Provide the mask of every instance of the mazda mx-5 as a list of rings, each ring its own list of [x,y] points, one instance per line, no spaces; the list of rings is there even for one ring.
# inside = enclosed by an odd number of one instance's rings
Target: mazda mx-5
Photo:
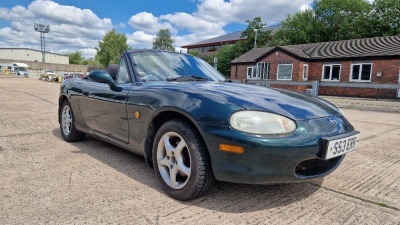
[[[325,176],[337,168],[347,153],[355,149],[359,134],[344,116],[338,108],[326,101],[316,97],[297,92],[231,82],[206,62],[196,57],[186,54],[156,50],[133,50],[122,53],[119,65],[111,65],[105,70],[92,71],[86,78],[69,79],[62,82],[59,100],[59,120],[62,137],[69,142],[82,141],[87,134],[143,156],[148,165],[154,168],[155,173],[164,191],[173,198],[184,200],[195,198],[205,194],[212,186],[215,180],[239,183],[260,184],[300,182]]]

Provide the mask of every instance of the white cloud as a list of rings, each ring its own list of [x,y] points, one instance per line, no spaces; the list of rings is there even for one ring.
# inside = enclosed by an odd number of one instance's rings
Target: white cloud
[[[122,22],[118,24],[119,27],[124,28],[126,27],[125,23],[122,23]]]
[[[0,18],[6,20],[12,21],[13,20],[17,20],[25,18],[32,18],[34,17],[33,13],[29,12],[25,7],[21,6],[16,6],[10,9],[4,8],[0,8]]]
[[[46,51],[59,53],[63,52],[59,49],[64,49],[64,52],[70,52],[83,49],[85,54],[89,57],[93,57],[95,53],[94,48],[98,45],[98,41],[102,39],[106,32],[113,28],[111,20],[107,18],[100,18],[89,9],[82,9],[71,6],[61,5],[52,1],[36,0],[26,7],[20,6],[15,6],[10,9],[4,8],[0,8],[0,19],[12,22],[10,27],[4,27],[0,29],[0,40],[7,44],[1,46],[14,47],[24,47],[36,49],[40,49],[40,34],[34,31],[34,22],[50,24],[50,32],[45,34],[46,42]]]
[[[233,23],[231,22],[243,23],[247,20],[251,20],[258,16],[262,18],[262,20],[268,24],[272,24],[284,19],[286,15],[296,12],[304,5],[308,5],[312,2],[309,0],[295,0],[297,1],[289,0],[270,1],[260,0],[233,0],[229,1],[219,0],[199,0],[200,4],[198,6],[198,10],[195,15],[210,21],[223,21],[226,23]]]
[[[145,32],[141,31],[137,31],[135,32],[127,35],[127,40],[128,38],[127,44],[135,49],[150,48],[152,48],[152,43],[155,36],[154,35],[146,34]]]
[[[70,24],[76,26],[81,26],[90,28],[103,29],[112,27],[111,20],[106,18],[101,19],[90,10],[77,8],[73,6],[69,6],[61,5],[52,1],[38,0],[33,2],[28,6],[28,10],[36,16],[49,20],[53,23],[64,24]]]
[[[151,13],[145,12],[141,12],[137,14],[132,16],[129,20],[129,24],[131,27],[144,32],[152,34],[156,34],[160,29],[169,29],[171,33],[176,33],[177,31],[170,23],[163,21],[160,19],[156,17]]]
[[[199,0],[196,11],[191,13],[181,12],[176,12],[159,16],[157,17],[148,12],[143,12],[133,15],[129,21],[130,26],[138,31],[144,32],[139,36],[143,36],[144,34],[155,35],[158,30],[167,28],[171,30],[175,41],[176,47],[204,40],[225,34],[227,33],[224,29],[229,23],[238,23],[245,24],[245,20],[251,20],[258,16],[262,17],[262,21],[267,23],[267,25],[276,23],[284,19],[286,15],[291,14],[304,8],[312,2],[309,0],[299,0],[295,1],[291,0],[269,1],[261,0],[232,0],[228,1],[220,0]],[[151,47],[152,38],[147,38],[147,44],[145,40],[141,39],[139,46],[147,46]],[[128,37],[132,45],[136,46],[139,42],[132,38],[137,38],[138,34],[133,34]],[[181,31],[188,31],[188,34],[181,34]]]
[[[197,9],[192,12],[172,12],[162,15],[155,15],[149,12],[141,12],[131,16],[129,21],[118,23],[115,27],[133,30],[127,34],[128,44],[134,48],[151,48],[155,36],[160,29],[169,29],[175,40],[175,45],[178,50],[181,46],[226,34],[225,28],[232,23],[238,23],[245,24],[245,20],[251,20],[257,16],[261,17],[264,22],[271,24],[283,20],[285,16],[305,8],[310,4],[312,0],[284,0],[276,1],[254,0],[197,0]],[[39,33],[34,31],[33,26],[34,22],[50,24],[50,33],[46,34],[46,50],[57,52],[68,52],[82,50],[85,57],[93,57],[96,52],[94,49],[108,31],[114,27],[109,18],[101,18],[89,9],[82,9],[72,6],[62,5],[54,1],[40,0],[34,0],[27,7],[15,6],[9,9],[0,6],[0,20],[9,21],[11,26],[0,28],[0,42],[2,46],[13,47],[25,47],[40,49]]]
[[[306,4],[307,5],[302,5],[300,8],[301,11],[305,11],[311,9],[311,6]]]
[[[179,29],[186,29],[193,33],[200,35],[210,34],[211,33],[215,35],[221,35],[226,33],[223,29],[223,28],[226,24],[223,22],[216,22],[208,21],[203,19],[197,18],[195,16],[185,13],[177,13],[173,14],[169,14],[160,16],[161,19],[166,20],[173,24],[173,25]]]

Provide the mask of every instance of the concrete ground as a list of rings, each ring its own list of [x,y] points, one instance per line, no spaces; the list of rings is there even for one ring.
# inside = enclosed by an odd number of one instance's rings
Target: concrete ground
[[[57,121],[57,101],[60,84],[29,78],[6,78],[0,78],[0,224],[197,224],[400,224],[400,110],[400,102],[395,102],[325,97],[340,107],[349,120],[361,133],[358,149],[348,154],[340,167],[322,180],[304,183],[255,186],[218,182],[207,196],[187,202],[181,202],[170,198],[163,193],[152,169],[146,166],[144,158],[92,138],[87,138],[81,143],[68,143],[62,140]],[[388,107],[392,110],[381,112]]]

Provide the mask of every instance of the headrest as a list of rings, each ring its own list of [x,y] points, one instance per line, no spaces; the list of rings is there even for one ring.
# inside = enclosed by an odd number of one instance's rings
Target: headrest
[[[110,64],[109,66],[108,64],[106,71],[107,69],[107,71],[111,76],[114,80],[116,79],[118,71],[118,65],[116,64]]]

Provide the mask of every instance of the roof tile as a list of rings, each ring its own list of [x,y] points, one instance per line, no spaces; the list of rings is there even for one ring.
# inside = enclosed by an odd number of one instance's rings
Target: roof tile
[[[299,58],[315,60],[324,59],[358,58],[369,57],[398,56],[400,56],[400,36],[389,36],[387,37],[379,37],[358,39],[339,41],[326,42],[306,44],[293,45],[254,49],[235,59],[231,62],[233,63],[256,62],[259,58],[263,57],[276,50],[281,49],[290,53]]]

